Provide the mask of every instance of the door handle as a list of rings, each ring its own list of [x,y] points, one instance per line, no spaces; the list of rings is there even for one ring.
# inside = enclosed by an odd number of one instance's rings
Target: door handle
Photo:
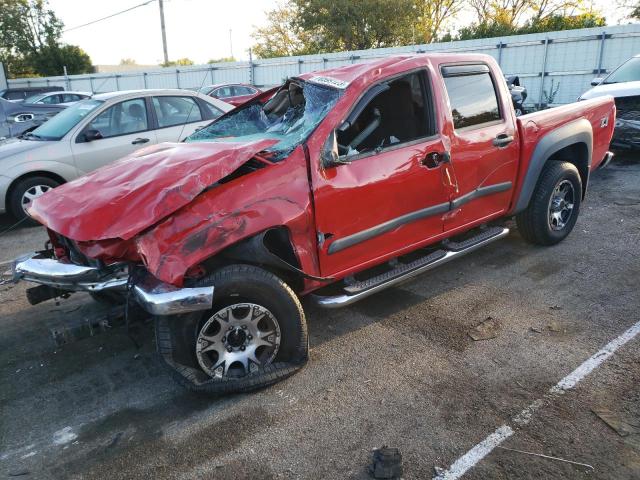
[[[496,136],[493,141],[493,145],[500,148],[508,146],[514,140],[514,136],[503,133]]]
[[[428,168],[435,168],[445,163],[450,163],[451,160],[449,152],[443,151],[445,152],[430,152],[422,159],[420,163],[424,166]]]
[[[134,145],[140,144],[143,144],[149,142],[149,138],[137,138],[130,143]]]

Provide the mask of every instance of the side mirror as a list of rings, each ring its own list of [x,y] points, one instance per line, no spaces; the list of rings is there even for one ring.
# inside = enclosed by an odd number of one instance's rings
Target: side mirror
[[[591,82],[591,86],[597,86],[601,84],[603,82],[604,78],[602,77],[595,77]]]
[[[335,129],[329,136],[326,141],[322,150],[321,155],[321,163],[323,168],[329,168],[337,166],[352,163],[346,158],[340,158],[338,149],[337,138]]]
[[[95,129],[88,129],[83,132],[82,137],[84,142],[89,142],[103,138],[102,134],[97,130]]]

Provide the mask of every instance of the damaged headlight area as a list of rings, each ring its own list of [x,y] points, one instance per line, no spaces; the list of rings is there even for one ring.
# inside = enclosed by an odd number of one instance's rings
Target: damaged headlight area
[[[616,148],[633,150],[640,149],[640,96],[619,97],[615,99],[617,111],[617,115],[615,127],[611,145]]]

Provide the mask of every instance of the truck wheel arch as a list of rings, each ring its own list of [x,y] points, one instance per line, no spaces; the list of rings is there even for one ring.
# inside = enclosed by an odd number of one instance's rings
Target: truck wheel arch
[[[242,240],[228,247],[214,256],[214,258],[223,258],[227,260],[260,266],[283,278],[296,291],[302,290],[304,277],[308,276],[302,271],[288,228],[284,226],[268,228],[257,234]]]
[[[583,118],[558,128],[547,134],[538,142],[531,157],[528,169],[523,180],[523,185],[513,213],[518,213],[524,210],[528,205],[543,168],[548,161],[562,160],[572,163],[577,167],[580,174],[583,186],[582,196],[585,196],[592,159],[593,133],[590,122]]]

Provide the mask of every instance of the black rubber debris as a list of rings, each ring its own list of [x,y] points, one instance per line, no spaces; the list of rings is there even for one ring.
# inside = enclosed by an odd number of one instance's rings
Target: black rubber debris
[[[399,479],[403,476],[402,456],[399,450],[400,449],[383,446],[382,448],[374,450],[373,454],[372,463],[369,467],[370,474],[376,479]]]

